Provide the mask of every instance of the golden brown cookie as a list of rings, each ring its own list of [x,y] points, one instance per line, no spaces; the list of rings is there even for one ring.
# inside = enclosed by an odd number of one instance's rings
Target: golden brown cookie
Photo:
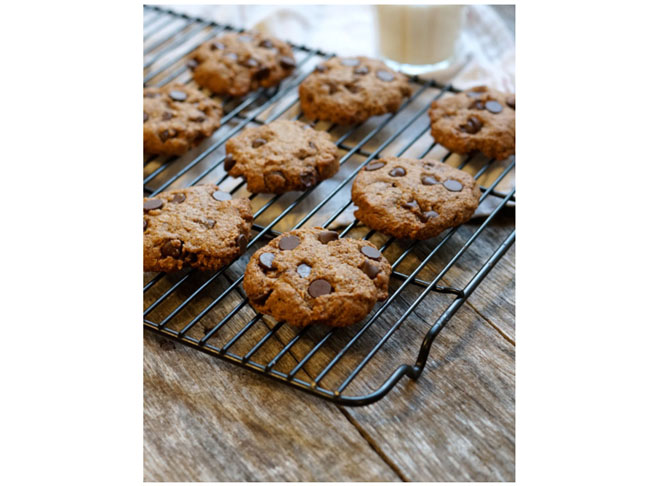
[[[451,151],[460,154],[466,154],[476,150],[480,151],[485,155],[499,160],[503,160],[515,153],[515,95],[500,92],[483,86],[479,86],[449,97],[434,101],[431,105],[429,112],[431,124],[431,133],[435,140]]]
[[[281,40],[255,32],[244,32],[242,33],[230,33],[222,35],[201,45],[191,56],[188,65],[193,71],[193,79],[200,85],[218,94],[226,94],[234,96],[241,96],[260,87],[270,87],[276,85],[283,79],[290,75],[296,66],[295,60],[290,46]]]
[[[328,133],[315,130],[308,125],[297,121],[277,120],[265,125],[247,128],[237,136],[228,140],[226,144],[227,155],[224,164],[229,174],[234,177],[243,176],[247,181],[247,187],[250,192],[257,193],[261,192],[278,194],[294,190],[306,190],[322,180],[333,176],[340,169],[336,146]]]
[[[219,127],[222,111],[220,103],[209,98],[198,90],[179,83],[174,83],[159,87],[147,87],[143,89],[144,103],[144,151],[151,154],[180,155],[186,152],[201,141],[210,136]]]
[[[358,208],[354,213],[357,219],[374,229],[399,238],[426,239],[437,235],[447,228],[459,225],[469,220],[479,204],[480,192],[479,186],[469,174],[434,160],[387,157],[369,163],[355,178],[352,188],[352,201]]]
[[[336,327],[347,326],[363,319],[371,310],[377,301],[384,300],[388,295],[388,287],[391,265],[371,242],[339,237],[336,232],[316,227],[290,231],[279,236],[257,251],[250,260],[246,269],[243,285],[252,305],[257,311],[299,327],[317,323]]]
[[[328,60],[319,65],[301,84],[299,88],[300,101],[303,112],[310,119],[325,120],[344,125],[359,123],[373,116],[397,111],[404,99],[412,94],[407,77],[390,69],[380,61],[364,57],[340,58],[336,57]]]
[[[162,192],[152,198],[144,198],[144,271],[159,271],[168,272],[180,270],[185,266],[203,270],[216,270],[232,261],[244,252],[248,243],[253,219],[250,202],[247,198],[232,199],[230,194],[222,191],[214,184],[202,185]]]

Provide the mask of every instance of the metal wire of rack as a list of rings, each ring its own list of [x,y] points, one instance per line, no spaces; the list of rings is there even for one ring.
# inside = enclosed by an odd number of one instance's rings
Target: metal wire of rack
[[[144,160],[144,194],[150,197],[166,189],[213,182],[234,195],[250,197],[254,212],[253,236],[243,257],[211,274],[188,270],[175,274],[145,274],[144,295],[144,328],[191,347],[338,404],[354,406],[375,402],[391,390],[405,374],[415,380],[425,367],[434,339],[515,241],[515,229],[495,246],[485,261],[476,262],[470,257],[471,245],[481,237],[482,245],[492,220],[507,206],[515,202],[515,186],[502,193],[496,188],[514,175],[515,157],[501,163],[475,155],[461,157],[446,151],[431,138],[426,113],[431,100],[459,91],[452,86],[412,77],[413,94],[397,111],[349,128],[313,120],[317,128],[331,132],[342,155],[339,174],[304,192],[280,195],[248,194],[243,180],[229,177],[223,168],[225,141],[249,125],[259,125],[280,118],[303,119],[295,89],[317,63],[333,55],[306,46],[291,44],[298,63],[294,73],[277,87],[257,91],[241,98],[223,98],[224,114],[219,131],[185,156],[165,158],[151,155]],[[389,297],[362,322],[344,329],[312,326],[297,330],[253,311],[241,287],[246,262],[255,250],[282,232],[307,225],[341,229],[340,235],[373,240],[393,266]],[[355,175],[371,160],[387,155],[436,158],[470,172],[481,185],[481,201],[498,197],[498,202],[485,220],[451,229],[426,242],[396,240],[363,227],[351,214],[350,186]],[[172,81],[192,83],[185,57],[198,46],[222,32],[242,30],[185,15],[157,6],[144,5],[144,85],[160,86]],[[428,315],[419,315],[423,302]]]

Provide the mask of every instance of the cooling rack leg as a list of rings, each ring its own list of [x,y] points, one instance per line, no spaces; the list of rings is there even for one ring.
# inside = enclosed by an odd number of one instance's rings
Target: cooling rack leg
[[[418,368],[418,373],[416,377],[420,375],[427,361],[432,343],[437,336],[450,319],[465,302],[475,289],[492,269],[512,245],[515,240],[515,230],[513,230],[504,241],[471,280],[465,288],[462,296],[457,297],[437,320],[427,333],[422,345],[414,368]]]

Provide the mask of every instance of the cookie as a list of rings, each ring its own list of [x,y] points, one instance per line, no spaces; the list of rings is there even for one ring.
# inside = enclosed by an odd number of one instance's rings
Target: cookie
[[[173,83],[160,87],[146,87],[143,92],[144,100],[144,151],[151,154],[180,155],[184,153],[212,134],[220,125],[222,110],[220,103],[213,100],[198,90],[179,83]]]
[[[466,154],[476,150],[480,151],[488,157],[503,160],[515,153],[515,95],[501,92],[482,86],[449,97],[434,101],[429,110],[431,125],[431,133],[436,141],[453,152],[460,154]]]
[[[317,227],[290,231],[279,236],[257,251],[247,265],[243,285],[252,305],[258,312],[271,315],[276,319],[300,327],[316,323],[337,327],[347,326],[363,319],[371,310],[377,301],[383,301],[388,295],[388,287],[391,265],[371,242],[339,237],[336,232]]]
[[[339,160],[336,147],[328,133],[316,130],[305,124],[297,121],[277,120],[265,125],[248,128],[235,137],[228,140],[226,144],[227,155],[224,164],[229,174],[234,177],[245,177],[249,191],[253,193],[273,193],[277,194],[295,190],[303,191],[313,186],[322,180],[333,176],[339,170]]]
[[[437,235],[447,228],[459,225],[469,220],[479,204],[480,192],[479,186],[469,174],[434,160],[387,157],[369,163],[357,174],[352,187],[352,201],[358,208],[354,213],[357,219],[372,228],[397,238],[426,239]]]
[[[407,77],[390,69],[380,61],[364,57],[342,58],[335,57],[319,64],[315,69],[299,86],[299,94],[302,109],[307,118],[331,121],[337,124],[346,125],[362,122],[373,116],[397,111],[403,99],[411,95]]]
[[[184,267],[191,267],[206,271],[213,271],[231,262],[245,251],[249,239],[253,219],[250,201],[246,198],[232,199],[229,193],[221,191],[216,185],[208,184],[162,192],[152,198],[144,198],[144,271],[155,271],[170,272],[180,270]]]
[[[290,75],[297,65],[290,46],[281,40],[256,32],[227,33],[203,44],[191,55],[188,65],[193,71],[193,79],[200,85],[218,94],[237,96],[241,96],[260,87],[270,87],[276,85],[283,79]]]

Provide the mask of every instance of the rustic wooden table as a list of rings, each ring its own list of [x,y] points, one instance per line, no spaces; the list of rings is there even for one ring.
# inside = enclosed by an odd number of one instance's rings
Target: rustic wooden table
[[[149,481],[514,481],[515,475],[515,328],[514,323],[515,249],[513,245],[434,342],[425,371],[416,382],[405,377],[386,397],[371,405],[357,408],[340,407],[145,331],[144,335],[144,480]],[[422,336],[449,301],[432,294],[422,302],[375,359],[384,361],[385,369],[392,370],[395,364],[414,361]],[[463,282],[475,273],[475,261],[483,262],[514,228],[515,210],[509,207],[495,219],[466,255],[440,283]],[[481,221],[467,223],[447,245],[446,254],[452,256]],[[393,303],[386,319],[399,317],[417,295],[409,288]],[[301,357],[298,346],[285,357],[293,364]],[[509,9],[501,12],[510,27],[514,24],[514,15]],[[319,363],[313,363],[302,371],[311,378]],[[281,345],[290,337],[276,333]],[[430,261],[431,271],[438,270],[436,261]],[[260,350],[272,356],[273,348]]]

